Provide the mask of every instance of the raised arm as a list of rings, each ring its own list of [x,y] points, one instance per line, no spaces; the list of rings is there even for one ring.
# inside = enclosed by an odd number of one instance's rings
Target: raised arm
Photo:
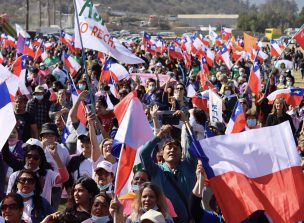
[[[91,157],[94,163],[95,162],[96,162],[101,155],[101,153],[98,142],[96,134],[95,125],[95,115],[93,114],[89,116],[88,115],[89,131],[89,135],[91,143],[92,148]]]
[[[151,176],[155,175],[159,168],[159,167],[153,160],[151,156],[152,153],[157,144],[158,144],[165,135],[169,134],[169,133],[172,128],[170,125],[166,125],[162,126],[158,134],[151,140],[146,143],[140,150],[140,158],[142,163],[144,167],[149,173]]]
[[[77,114],[80,103],[84,100],[89,93],[89,91],[85,90],[86,91],[82,91],[79,95],[75,103],[71,109],[69,113],[69,117],[71,118],[72,123],[78,122]]]

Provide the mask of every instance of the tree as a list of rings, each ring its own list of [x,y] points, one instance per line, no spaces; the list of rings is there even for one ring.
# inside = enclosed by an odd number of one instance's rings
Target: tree
[[[297,17],[296,23],[297,27],[301,27],[304,23],[304,6],[299,14],[298,19]]]

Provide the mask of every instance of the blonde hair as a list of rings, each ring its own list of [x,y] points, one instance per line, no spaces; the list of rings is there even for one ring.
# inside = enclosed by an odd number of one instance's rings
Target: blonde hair
[[[271,113],[272,114],[276,115],[277,114],[276,103],[278,101],[282,102],[283,103],[283,107],[282,112],[283,114],[287,112],[287,107],[286,102],[284,98],[280,97],[281,98],[276,98],[273,104],[272,110]]]
[[[159,209],[158,211],[162,213],[164,217],[165,216],[166,216],[167,211],[167,207],[165,197],[163,193],[160,188],[156,185],[150,182],[145,182],[147,183],[142,184],[138,193],[132,205],[134,211],[130,216],[129,218],[133,221],[135,221],[139,219],[144,212],[142,205],[141,198],[142,200],[142,194],[144,190],[144,189],[148,188],[152,190],[155,193],[156,197],[156,204]]]
[[[109,138],[104,138],[101,142],[99,146],[102,156],[104,156],[103,151],[103,147],[105,143],[105,142],[110,141],[113,143],[113,139]]]

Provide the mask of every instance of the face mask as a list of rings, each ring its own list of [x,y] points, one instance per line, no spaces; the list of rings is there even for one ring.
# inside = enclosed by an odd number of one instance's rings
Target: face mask
[[[148,88],[150,92],[153,92],[155,90],[155,86],[149,86],[149,88]]]
[[[38,95],[33,97],[35,98],[39,101],[41,101],[42,100],[44,96],[42,95]]]
[[[285,84],[289,87],[292,86],[292,82],[289,81]]]
[[[86,88],[86,86],[82,84],[79,85],[79,90],[84,91]]]
[[[17,144],[18,140],[19,139],[8,139],[8,142],[9,146],[15,146]]]
[[[256,126],[256,119],[247,119],[247,125],[250,127]]]
[[[230,90],[226,90],[225,92],[224,90],[224,95],[226,96],[230,96],[231,95],[231,91]]]
[[[91,220],[95,223],[105,223],[109,222],[110,219],[109,216],[104,216],[100,217],[92,215]]]
[[[26,199],[31,197],[34,196],[34,192],[33,191],[27,194],[24,193],[18,190],[17,193],[18,194],[22,196],[22,198]]]
[[[131,190],[134,192],[138,192],[140,188],[139,185],[133,185],[132,183],[131,188]]]
[[[212,82],[216,81],[216,77],[214,76],[212,76],[211,79]]]
[[[106,185],[98,185],[100,184],[97,185],[100,190],[105,190],[111,187],[112,185],[112,183],[110,183]]]

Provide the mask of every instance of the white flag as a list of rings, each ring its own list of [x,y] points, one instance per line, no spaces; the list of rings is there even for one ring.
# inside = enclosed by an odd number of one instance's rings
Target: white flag
[[[83,47],[102,52],[111,56],[115,58],[121,62],[129,64],[133,64],[146,63],[141,58],[137,57],[133,54],[121,44],[120,44],[118,40],[114,39],[108,31],[106,26],[105,26],[101,17],[93,4],[91,0],[75,0],[76,4],[79,22],[79,26],[83,43]],[[77,20],[75,17],[75,47],[81,48],[79,33],[78,28]]]
[[[213,45],[215,41],[218,36],[212,29],[212,28],[209,24],[209,39],[212,41]]]
[[[210,119],[211,125],[213,125],[217,122],[221,122],[223,121],[222,116],[222,98],[216,93],[210,89],[209,90],[209,109]]]
[[[22,36],[22,37],[26,38],[30,38],[30,36],[20,25],[16,24],[15,25],[18,38],[20,33]]]

